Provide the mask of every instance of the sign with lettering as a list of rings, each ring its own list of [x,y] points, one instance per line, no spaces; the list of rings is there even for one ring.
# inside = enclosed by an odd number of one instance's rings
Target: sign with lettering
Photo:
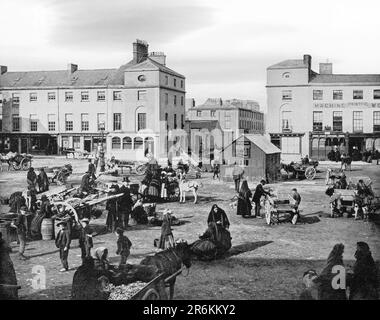
[[[314,108],[358,108],[356,107],[363,108],[380,108],[380,103],[362,102],[349,102],[347,103],[314,103]]]

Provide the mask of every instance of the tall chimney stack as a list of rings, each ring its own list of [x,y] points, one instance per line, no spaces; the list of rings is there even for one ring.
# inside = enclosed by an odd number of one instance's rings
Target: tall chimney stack
[[[0,75],[1,75],[7,72],[7,66],[0,65]]]
[[[136,64],[137,64],[147,59],[148,55],[148,43],[144,41],[137,39],[136,40],[133,44],[133,63]]]
[[[71,63],[69,63],[67,67],[68,72],[71,74],[78,70],[78,65]]]
[[[306,64],[307,65],[310,70],[311,68],[311,59],[312,59],[311,55],[309,55],[305,54],[303,57],[304,64]]]

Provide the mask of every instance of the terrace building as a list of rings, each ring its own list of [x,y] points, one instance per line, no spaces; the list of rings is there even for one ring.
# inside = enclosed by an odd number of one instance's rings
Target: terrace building
[[[323,160],[334,146],[338,146],[341,152],[350,153],[355,145],[361,151],[368,149],[380,148],[380,74],[333,74],[333,63],[319,63],[319,74],[311,69],[311,56],[305,54],[303,59],[286,60],[271,66],[267,68],[267,96],[268,116],[267,131],[270,135],[271,141],[281,149],[283,159],[296,160],[308,154],[314,159]]]
[[[0,84],[0,151],[58,153],[64,148],[72,148],[79,151],[95,152],[103,142],[108,156],[114,155],[118,158],[132,160],[141,159],[148,151],[159,157],[165,155],[168,148],[167,132],[173,129],[184,127],[185,103],[185,77],[166,66],[166,56],[161,52],[148,52],[148,44],[138,39],[133,45],[133,60],[115,69],[81,70],[76,64],[69,64],[67,70],[53,71],[9,72],[7,67],[1,65]]]

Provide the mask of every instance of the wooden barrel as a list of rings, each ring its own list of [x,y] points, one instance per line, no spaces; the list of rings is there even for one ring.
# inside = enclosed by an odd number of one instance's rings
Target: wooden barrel
[[[42,220],[41,229],[42,240],[52,240],[53,238],[53,220],[50,218],[46,218]]]

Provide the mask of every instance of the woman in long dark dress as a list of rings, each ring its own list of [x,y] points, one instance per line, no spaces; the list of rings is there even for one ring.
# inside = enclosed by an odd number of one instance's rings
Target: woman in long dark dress
[[[219,207],[215,204],[212,207],[208,216],[207,223],[209,224],[213,222],[217,224],[219,224],[225,228],[228,229],[230,225],[230,223],[226,214],[224,210]]]
[[[237,215],[242,215],[243,217],[244,218],[251,215],[252,206],[251,202],[252,194],[248,186],[248,184],[246,180],[245,179],[242,183],[239,194],[238,198],[237,211]]]
[[[158,247],[161,249],[165,249],[169,248],[174,247],[174,239],[171,226],[171,212],[170,210],[166,210],[163,214],[163,222],[161,228],[161,235]]]

